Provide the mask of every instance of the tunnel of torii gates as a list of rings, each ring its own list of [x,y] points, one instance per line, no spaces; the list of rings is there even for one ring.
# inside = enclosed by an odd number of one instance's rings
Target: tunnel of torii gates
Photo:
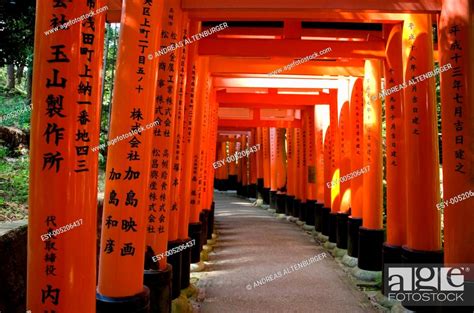
[[[440,176],[445,200],[473,189],[473,81],[473,3],[467,0],[359,1],[192,0],[118,1],[37,1],[34,71],[29,209],[27,297],[27,309],[37,312],[141,312],[169,310],[169,302],[190,284],[190,263],[200,263],[200,251],[213,232],[213,186],[219,189],[237,188],[239,194],[254,198],[261,197],[279,212],[299,218],[357,260],[360,269],[379,272],[385,263],[432,263],[457,264],[474,263],[474,201],[472,197],[444,209],[444,244],[441,239]],[[101,97],[105,22],[120,22],[119,48],[110,119],[109,139],[140,130],[108,147],[103,212],[98,214],[98,150]],[[409,84],[410,79],[434,70],[436,61],[445,70],[440,75],[442,131],[442,173],[439,169],[439,150],[434,76]],[[229,27],[161,56],[148,58],[161,48],[225,22]],[[71,19],[107,4],[108,11],[52,34],[44,35],[56,18]],[[303,57],[331,48],[327,53],[276,75],[267,74]],[[193,239],[196,245],[155,263],[152,257]],[[41,235],[80,219],[81,226],[43,241]],[[342,183],[337,179],[365,167],[365,172]],[[407,86],[384,97],[379,93],[407,82]],[[383,211],[383,169],[386,173],[386,216]],[[250,155],[236,159],[229,156],[248,148]],[[382,136],[383,110],[386,122],[386,137]]]

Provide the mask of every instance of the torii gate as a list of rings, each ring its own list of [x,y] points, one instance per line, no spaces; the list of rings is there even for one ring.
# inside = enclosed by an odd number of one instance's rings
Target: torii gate
[[[83,0],[56,5],[52,2],[37,6],[31,144],[30,209],[28,237],[28,268],[27,309],[36,312],[130,312],[169,311],[170,301],[189,285],[189,264],[200,262],[200,252],[212,226],[214,160],[227,152],[216,148],[219,131],[244,130],[252,133],[244,139],[262,145],[261,152],[241,163],[257,173],[251,179],[239,164],[234,170],[243,183],[257,184],[263,193],[280,190],[276,208],[305,222],[327,237],[328,241],[357,259],[359,268],[378,272],[384,263],[432,263],[457,264],[474,263],[473,240],[474,199],[470,198],[444,209],[444,251],[441,243],[438,147],[434,84],[432,77],[385,97],[386,128],[387,226],[385,243],[382,214],[382,125],[381,78],[385,79],[385,91],[433,70],[436,59],[442,67],[450,63],[452,68],[441,73],[443,153],[443,195],[446,200],[473,189],[473,98],[473,69],[468,56],[473,54],[472,5],[468,0],[358,1],[335,0],[322,3],[304,0],[282,1],[179,0],[126,1]],[[103,14],[46,36],[55,16],[69,20],[108,4],[107,21],[122,23],[110,128],[110,140],[131,133],[129,137],[108,147],[108,154],[98,276],[96,282],[97,192],[98,161],[96,148],[99,144],[101,70],[105,18]],[[156,58],[153,52],[214,25],[211,21],[228,21],[228,29]],[[331,53],[270,78],[270,72],[330,46]],[[151,258],[192,239],[196,243],[192,249],[155,262]],[[41,235],[81,219],[81,226],[43,241]],[[345,183],[338,179],[367,165],[370,171]],[[276,108],[292,112],[285,120],[262,112]],[[439,26],[438,49],[433,48],[432,22]],[[271,175],[278,167],[288,173],[284,192],[282,177]],[[267,21],[266,27],[244,27],[247,21]],[[251,119],[231,117],[246,110]],[[378,26],[350,30],[352,25]],[[170,283],[170,263],[173,267],[173,290]],[[234,111],[224,119],[220,110]],[[322,92],[310,97],[303,92]]]

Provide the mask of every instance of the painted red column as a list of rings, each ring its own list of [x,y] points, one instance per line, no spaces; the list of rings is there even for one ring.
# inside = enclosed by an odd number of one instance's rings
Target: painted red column
[[[97,203],[98,146],[99,142],[101,78],[105,14],[97,14],[83,23],[47,35],[43,32],[51,28],[55,16],[62,16],[66,21],[104,6],[104,1],[89,2],[84,0],[56,6],[54,2],[38,4],[36,8],[33,91],[32,98],[29,197],[27,285],[27,310],[34,312],[79,312],[95,310]],[[90,52],[85,54],[80,52],[79,47]]]
[[[262,130],[262,140],[263,148],[262,146],[263,158],[264,181],[264,187],[263,189],[264,201],[267,204],[271,203],[270,202],[270,190],[271,184],[270,161],[270,147],[269,128],[267,127],[263,127]]]
[[[474,263],[474,229],[471,224],[474,219],[474,171],[473,167],[474,147],[474,130],[473,126],[474,114],[473,94],[474,86],[474,73],[472,56],[474,52],[473,35],[473,5],[472,1],[464,0],[455,1],[445,0],[443,2],[439,27],[439,40],[440,68],[445,71],[441,72],[442,136],[443,196],[445,203],[436,205],[440,210],[444,210],[444,247],[445,251],[444,260],[447,266],[470,263]],[[470,273],[465,273],[465,280],[474,281],[472,267]]]
[[[387,219],[387,238],[383,248],[383,257],[384,263],[401,263],[401,246],[406,244],[406,212],[407,208],[406,199],[406,193],[400,191],[405,189],[405,160],[404,145],[405,141],[404,124],[404,115],[405,109],[403,95],[403,91],[391,93],[385,96],[386,138],[386,179],[387,183],[386,188],[387,199],[386,203]],[[402,38],[402,24],[393,24],[390,29],[388,26],[385,31],[387,35],[386,58],[384,64],[385,90],[397,89],[403,85]],[[378,96],[383,96],[383,92]]]
[[[442,262],[440,213],[435,206],[439,203],[440,195],[438,149],[435,84],[434,77],[423,80],[417,78],[417,76],[434,70],[431,15],[419,14],[413,15],[407,14],[404,21],[403,34],[404,77],[407,84],[404,100],[406,111],[404,116],[406,153],[406,176],[411,178],[406,180],[407,208],[407,244],[403,247],[402,258],[407,262],[415,263],[419,262],[434,263]]]
[[[145,248],[148,189],[150,174],[153,129],[156,125],[152,124],[156,91],[158,59],[154,58],[153,52],[159,50],[160,23],[162,16],[163,2],[146,3],[135,0],[129,2],[122,8],[121,29],[118,58],[110,127],[110,139],[132,132],[131,136],[108,147],[104,207],[103,212],[99,272],[97,312],[129,307],[131,311],[144,308],[131,307],[140,298],[141,304],[149,295],[148,288],[143,286],[143,269],[145,258]],[[121,79],[128,76],[128,80]],[[140,29],[150,30],[145,32]]]
[[[357,78],[353,83],[351,93],[350,109],[351,129],[352,140],[351,141],[351,171],[357,171],[357,176],[352,178],[350,182],[351,188],[351,214],[348,220],[348,255],[352,257],[358,257],[359,227],[362,226],[363,208],[363,177],[364,159],[363,114],[363,78]]]
[[[295,164],[294,139],[295,141],[294,134],[294,128],[287,128],[286,131],[287,153],[287,184],[286,205],[285,214],[289,216],[293,214],[293,205],[295,198],[295,185],[296,181]]]
[[[327,188],[325,176],[324,145],[324,139],[327,128],[329,124],[329,105],[316,105],[314,110],[315,118],[315,153],[316,175],[316,196],[315,227],[316,232],[321,233],[323,225],[323,214],[325,198],[325,191]]]
[[[359,230],[359,244],[358,265],[361,269],[374,271],[378,271],[382,270],[382,248],[384,237],[382,218],[382,136],[382,115],[381,100],[378,96],[381,88],[381,76],[382,66],[380,60],[366,60],[363,86],[364,90],[364,102],[363,111],[364,117],[363,128],[364,144],[363,165],[368,169],[363,175],[363,223]]]

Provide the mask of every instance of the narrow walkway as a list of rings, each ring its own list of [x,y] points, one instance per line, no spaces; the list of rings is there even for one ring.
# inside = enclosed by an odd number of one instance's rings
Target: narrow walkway
[[[356,288],[328,252],[326,258],[294,271],[259,286],[254,287],[254,282],[279,271],[283,274],[284,270],[295,264],[326,251],[321,247],[316,245],[313,239],[299,227],[285,220],[276,219],[272,214],[258,207],[253,207],[249,201],[231,194],[215,193],[216,206],[215,219],[216,228],[219,234],[218,241],[209,259],[210,263],[201,277],[198,286],[203,289],[205,296],[200,312],[204,313],[241,312],[295,312],[299,313],[306,312],[342,313],[347,312],[376,312],[363,293]]]

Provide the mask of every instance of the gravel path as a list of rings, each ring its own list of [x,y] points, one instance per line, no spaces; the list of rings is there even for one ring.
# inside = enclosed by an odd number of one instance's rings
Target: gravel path
[[[216,205],[215,222],[219,235],[218,240],[205,271],[201,273],[198,285],[205,298],[199,311],[203,313],[248,312],[326,312],[377,312],[368,301],[364,294],[357,289],[328,253],[319,257],[314,257],[326,251],[321,247],[316,245],[312,238],[293,223],[275,218],[272,214],[258,207],[253,207],[248,200],[239,198],[232,194],[216,193],[215,198]],[[306,265],[301,262],[313,258],[311,263]],[[261,279],[268,276],[267,281]],[[295,266],[300,262],[300,268]]]

